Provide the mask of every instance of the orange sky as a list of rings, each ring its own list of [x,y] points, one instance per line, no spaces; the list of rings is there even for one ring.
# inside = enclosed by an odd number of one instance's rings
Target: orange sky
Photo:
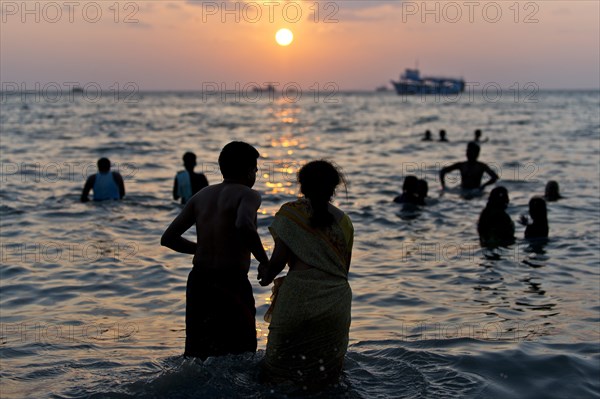
[[[600,84],[600,1],[499,1],[493,2],[441,1],[416,2],[382,1],[295,2],[289,5],[285,1],[207,2],[173,1],[119,2],[117,7],[110,1],[82,2],[27,2],[2,1],[0,33],[0,77],[2,82],[24,82],[29,86],[51,82],[98,82],[102,87],[133,82],[142,90],[200,90],[208,83],[223,84],[229,89],[252,82],[277,82],[281,86],[296,81],[303,87],[317,87],[333,81],[341,90],[370,90],[397,77],[404,68],[418,64],[423,73],[462,76],[469,82],[497,82],[504,86],[534,82],[541,88],[598,88]],[[288,47],[277,46],[274,39],[276,31],[283,26],[293,31],[296,40]]]

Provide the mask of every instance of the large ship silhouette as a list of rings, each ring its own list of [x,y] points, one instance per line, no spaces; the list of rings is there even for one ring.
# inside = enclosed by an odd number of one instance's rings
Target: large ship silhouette
[[[465,87],[465,81],[461,78],[459,79],[443,77],[421,77],[418,69],[406,69],[405,72],[401,76],[399,81],[391,81],[396,91],[400,95],[431,94],[457,94],[463,92]]]

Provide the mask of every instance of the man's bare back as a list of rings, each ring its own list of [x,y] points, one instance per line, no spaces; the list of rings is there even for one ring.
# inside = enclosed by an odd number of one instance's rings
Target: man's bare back
[[[232,142],[224,147],[219,158],[219,165],[224,178],[222,183],[202,189],[189,200],[182,211],[166,230],[161,239],[161,244],[181,253],[194,255],[192,270],[189,275],[186,290],[186,334],[185,355],[203,358],[222,355],[256,351],[255,304],[251,285],[247,276],[249,269],[251,252],[262,265],[269,262],[257,232],[256,215],[261,203],[260,193],[251,189],[256,180],[258,152],[249,144],[241,142]],[[195,223],[197,234],[197,243],[181,237]]]
[[[247,273],[250,265],[250,251],[240,231],[246,229],[256,229],[256,214],[261,202],[260,194],[246,186],[238,183],[224,182],[207,188],[196,195],[191,199],[196,225],[198,247],[193,260],[194,265],[210,268],[231,267],[241,268]]]
[[[192,197],[181,213],[173,222],[165,233],[166,239],[173,238],[183,231],[187,231],[195,222],[197,234],[197,243],[192,243],[182,238],[180,239],[187,241],[188,250],[182,252],[194,254],[193,265],[211,269],[220,269],[229,268],[247,273],[250,265],[250,254],[256,246],[251,244],[259,237],[256,231],[256,213],[261,203],[260,194],[246,185],[225,180],[224,182],[205,188]]]

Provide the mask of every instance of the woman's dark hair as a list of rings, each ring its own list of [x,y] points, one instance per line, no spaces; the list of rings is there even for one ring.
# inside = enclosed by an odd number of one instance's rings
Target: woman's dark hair
[[[335,193],[336,187],[341,183],[346,184],[344,176],[336,166],[328,161],[324,160],[316,160],[308,163],[302,167],[298,173],[298,180],[300,184],[300,189],[302,193],[310,202],[312,209],[312,214],[310,220],[313,227],[325,227],[331,225],[334,221],[334,217],[328,210],[328,205]]]
[[[534,221],[545,222],[547,221],[547,210],[546,201],[542,198],[537,196],[532,198],[529,202],[529,210],[530,214]]]
[[[246,176],[249,170],[256,166],[259,155],[258,151],[251,145],[247,143],[238,141],[233,141],[224,146],[219,156],[218,162],[222,174],[224,178],[230,178],[234,179],[238,178],[242,178]]]
[[[506,188],[502,186],[498,186],[493,189],[490,193],[486,207],[498,209],[502,209],[502,210],[506,209],[509,202],[509,197],[508,192]]]

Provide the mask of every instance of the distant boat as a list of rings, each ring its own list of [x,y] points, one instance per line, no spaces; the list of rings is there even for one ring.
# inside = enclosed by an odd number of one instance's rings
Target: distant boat
[[[270,84],[264,87],[260,87],[256,86],[252,88],[252,91],[255,92],[261,93],[265,92],[270,93],[274,93],[276,92],[276,88],[272,85]]]
[[[433,94],[457,94],[463,92],[465,87],[465,82],[462,78],[460,79],[441,77],[421,77],[418,69],[406,69],[404,74],[402,74],[399,81],[390,81],[399,95]]]
[[[377,92],[385,92],[389,91],[389,90],[388,86],[384,85],[380,86],[379,86],[374,90]]]
[[[72,93],[82,93],[84,92],[83,88],[76,86],[78,87],[73,87],[72,89]]]

